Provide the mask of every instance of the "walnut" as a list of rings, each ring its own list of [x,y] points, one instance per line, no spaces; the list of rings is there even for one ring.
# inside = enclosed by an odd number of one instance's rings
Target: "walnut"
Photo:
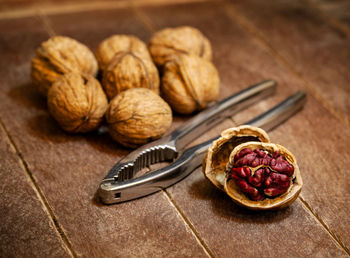
[[[145,59],[151,60],[151,57],[148,51],[146,44],[135,36],[127,35],[113,35],[102,42],[98,47],[95,53],[101,70],[105,70],[115,54],[121,51],[131,52],[135,55],[144,60]]]
[[[126,147],[135,148],[150,141],[161,137],[171,125],[172,119],[172,114],[171,109],[169,106],[161,97],[150,90],[145,88],[133,88],[118,94],[110,103],[106,113],[106,119],[109,126],[109,131],[112,137],[118,142]]]
[[[158,71],[156,67],[150,59],[142,59],[136,55],[132,52],[127,52],[121,51],[116,54],[112,59],[107,68],[103,73],[102,80],[102,84],[107,96],[111,99],[118,94],[123,91],[132,88],[147,88],[152,90],[158,94],[159,92],[159,78]]]
[[[257,142],[247,142],[241,144],[234,148],[230,155],[226,170],[226,174],[224,186],[225,191],[232,199],[236,203],[241,206],[254,210],[275,210],[287,207],[293,203],[297,198],[301,191],[303,183],[297,162],[293,154],[284,147],[278,144]]]
[[[103,120],[103,117],[108,105],[107,99],[100,84],[93,76],[84,74],[74,73],[69,73],[59,78],[52,86],[49,90],[47,102],[50,113],[65,131],[74,133],[91,131],[97,128]]]
[[[265,131],[260,128],[247,125],[227,129],[221,133],[221,137],[212,143],[203,159],[202,170],[207,179],[218,188],[228,194],[236,204],[254,210],[273,210],[285,208],[293,203],[299,195],[303,184],[298,166],[295,157],[287,149],[280,145],[271,143],[269,137]]]
[[[83,44],[71,38],[62,36],[55,36],[44,42],[40,46],[36,51],[36,57],[32,58],[31,75],[32,81],[36,84],[40,93],[46,96],[49,89],[54,82],[62,75],[71,72],[88,73],[86,74],[96,75],[98,69],[96,60],[92,52]]]
[[[214,100],[217,98],[219,91],[219,78],[217,70],[212,63],[196,56],[192,55],[180,55],[166,64],[164,68],[164,74],[162,78],[162,83],[161,88],[164,98],[176,112],[183,114],[189,114],[197,110],[200,110],[205,108],[209,102]]]
[[[154,61],[158,66],[162,66],[168,61],[172,59],[174,55],[181,54],[192,54],[202,58],[210,61],[212,57],[212,52],[210,43],[208,39],[197,29],[192,27],[186,26],[174,28],[167,28],[160,31],[154,34],[150,41],[149,45],[149,49],[152,57]]]

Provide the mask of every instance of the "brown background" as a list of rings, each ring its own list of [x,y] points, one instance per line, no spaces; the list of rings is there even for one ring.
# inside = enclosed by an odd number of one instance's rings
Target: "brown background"
[[[205,256],[226,257],[234,256],[291,257],[299,256],[334,257],[347,257],[350,253],[350,185],[349,180],[350,146],[350,4],[347,0],[247,1],[166,1],[150,0],[128,1],[95,1],[0,0],[0,176],[0,256],[59,257],[77,256],[96,257],[201,257]],[[167,26],[191,25],[199,28],[212,42],[215,63],[221,76],[221,99],[249,85],[268,78],[274,79],[280,84],[276,95],[226,121],[203,137],[208,138],[217,134],[225,128],[238,124],[275,104],[300,88],[308,93],[308,101],[305,109],[269,134],[273,141],[286,146],[297,157],[304,181],[302,194],[291,207],[277,212],[252,212],[234,205],[230,199],[205,180],[199,168],[179,184],[148,197],[117,205],[105,206],[96,201],[95,193],[100,181],[115,162],[130,151],[115,144],[105,133],[90,133],[86,135],[70,135],[63,132],[48,113],[45,101],[32,86],[29,76],[30,60],[40,43],[53,35],[66,35],[81,41],[93,49],[105,38],[113,34],[134,34],[147,42],[154,31]],[[189,118],[176,116],[173,128]]]

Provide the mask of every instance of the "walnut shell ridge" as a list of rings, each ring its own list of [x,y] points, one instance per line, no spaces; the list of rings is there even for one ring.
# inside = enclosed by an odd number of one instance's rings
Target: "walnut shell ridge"
[[[122,92],[115,97],[110,103],[106,113],[106,119],[109,126],[109,132],[113,139],[124,146],[131,148],[135,148],[152,140],[160,138],[165,133],[172,123],[172,114],[171,109],[167,103],[158,95],[149,89],[143,88],[134,88]]]
[[[183,114],[189,114],[195,111],[204,109],[208,103],[216,99],[219,93],[219,81],[220,83],[218,72],[212,63],[196,56],[192,55],[180,55],[167,63],[166,63],[162,79],[161,90],[164,98],[170,105],[174,111]]]
[[[99,126],[103,119],[108,103],[106,96],[100,84],[93,76],[76,73],[69,73],[62,76],[55,82],[49,90],[47,102],[50,113],[65,131],[74,133],[81,132],[86,132],[94,130]]]
[[[207,152],[203,160],[202,166],[202,170],[206,178],[218,188],[223,191],[225,191],[224,189],[226,174],[226,167],[229,161],[230,154],[236,147],[242,143],[250,141],[255,141],[268,143],[270,141],[269,137],[265,131],[257,127],[246,125],[235,127],[224,130],[221,134],[221,137],[212,143]]]
[[[76,72],[89,74],[95,76],[98,70],[97,61],[93,53],[83,44],[71,38],[62,36],[54,36],[40,45],[36,51],[36,56],[32,59],[31,66],[31,76],[33,83],[37,86],[40,93],[46,96],[48,91],[51,86],[58,78],[64,74],[72,72]]]
[[[284,147],[280,145],[271,143],[255,142],[247,142],[241,144],[234,148],[230,155],[229,160],[227,164],[226,171],[226,175],[225,179],[224,188],[226,192],[232,199],[236,203],[241,206],[254,210],[275,210],[284,208],[288,206],[294,202],[299,195],[303,184],[299,168],[296,160],[293,154],[288,150]],[[234,161],[234,156],[238,153],[244,148],[248,148],[252,150],[258,149],[262,149],[271,153],[278,151],[282,154],[289,163],[293,165],[294,169],[294,178],[292,183],[287,191],[283,194],[279,196],[275,197],[271,199],[267,198],[261,201],[253,201],[237,187],[234,181],[229,179],[229,174],[232,168]]]
[[[114,35],[109,37],[100,43],[95,53],[99,66],[101,70],[105,70],[114,56],[119,52],[123,51],[124,52],[131,52],[135,55],[142,59],[152,60],[150,55],[146,44],[138,38],[134,36],[128,35]]]
[[[149,49],[152,57],[155,63],[159,66],[163,66],[167,62],[171,60],[175,56],[179,54],[191,54],[200,57],[209,61],[212,59],[212,51],[211,46],[209,41],[198,29],[188,26],[180,26],[182,27],[170,28],[166,28],[160,31],[156,32],[150,41],[149,45]]]
[[[150,59],[145,58],[143,59],[139,57],[132,52],[121,51],[116,54],[112,59],[104,72],[103,70],[102,83],[103,87],[109,99],[111,99],[115,96],[121,92],[131,88],[147,88],[154,91],[155,93],[159,94],[159,76],[158,71],[156,67]]]

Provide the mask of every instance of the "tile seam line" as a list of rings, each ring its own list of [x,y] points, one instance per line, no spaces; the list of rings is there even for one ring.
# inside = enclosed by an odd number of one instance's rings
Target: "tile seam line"
[[[283,65],[307,86],[314,98],[339,121],[348,128],[350,128],[350,122],[345,115],[335,110],[334,106],[327,101],[323,96],[319,94],[318,90],[313,85],[313,84],[303,77],[300,73],[296,71],[293,67],[285,58],[280,55],[278,51],[273,48],[265,39],[262,33],[259,32],[257,28],[243,17],[243,16],[238,14],[237,10],[233,7],[231,3],[227,2],[227,0],[223,0],[228,8],[225,9],[227,16],[235,22],[236,22],[241,26],[246,29],[248,33],[254,37],[259,42],[266,47],[268,52],[273,56]]]
[[[66,247],[72,257],[77,257],[77,253],[75,252],[71,243],[68,237],[64,231],[62,226],[60,224],[57,217],[48,202],[44,194],[36,180],[28,165],[12,137],[7,129],[5,125],[0,118],[0,123],[6,133],[22,164],[27,175],[31,181],[42,203],[51,219],[54,226]],[[39,19],[43,26],[45,31],[50,35],[48,36],[53,36],[56,34],[50,23],[50,22],[46,15],[39,10],[37,10],[36,15]]]
[[[350,38],[350,31],[342,21],[338,19],[333,17],[325,11],[320,8],[315,2],[314,0],[306,0],[310,7],[314,9],[326,20],[332,25],[340,30],[349,38]]]
[[[255,26],[251,24],[247,21],[241,21],[246,19],[242,17],[238,17],[237,11],[235,9],[230,3],[227,3],[234,14],[230,13],[227,13],[228,16],[239,24],[244,28],[246,28],[249,34],[250,34],[269,49],[273,56],[274,56],[281,62],[290,70],[300,79],[305,83],[314,95],[317,94],[317,96],[314,96],[329,112],[348,127],[350,127],[349,122],[345,121],[336,115],[339,113],[334,114],[322,101],[323,97],[318,96],[318,92],[315,92],[314,87],[294,70],[294,69],[284,58],[280,56],[278,52],[272,48],[268,42],[264,38],[264,37],[259,35]],[[323,220],[314,213],[312,207],[304,200],[300,197],[301,200],[315,218],[321,225],[331,236],[343,249],[350,257],[350,252],[348,248],[343,244],[329,228]]]
[[[12,137],[6,127],[1,118],[0,119],[0,125],[4,131],[7,137],[10,144],[15,151],[21,165],[22,165],[22,169],[32,184],[32,188],[36,193],[47,215],[51,221],[58,235],[61,239],[62,243],[64,244],[66,249],[72,257],[77,257],[77,255],[73,249],[70,242],[59,223],[57,218],[54,213],[42,191],[29,168],[28,165],[23,156],[20,152]]]
[[[175,201],[172,197],[170,193],[165,189],[162,190],[162,191],[168,200],[173,206],[183,221],[186,226],[191,230],[191,232],[202,247],[208,256],[212,258],[215,257],[213,253],[209,247],[201,237],[197,231],[194,226],[185,215],[178,205],[177,205]]]
[[[320,223],[331,237],[347,254],[349,257],[350,255],[350,251],[346,246],[336,235],[336,234],[331,231],[327,225],[317,214],[312,208],[311,206],[303,197],[299,196],[298,198],[306,209],[314,216],[318,223]]]
[[[342,242],[329,228],[319,216],[315,213],[311,207],[311,205],[303,198],[299,195],[298,198],[307,211],[309,211],[311,214],[315,219],[324,229],[337,244],[350,256],[350,252],[349,250]],[[233,117],[231,119],[236,126],[238,126],[238,124]]]
[[[11,19],[17,19],[35,16],[38,10],[41,9],[45,14],[50,15],[58,15],[75,13],[93,11],[116,9],[121,9],[126,8],[130,6],[130,2],[126,0],[114,2],[104,0],[106,1],[97,1],[78,3],[73,4],[69,3],[59,5],[55,4],[45,6],[35,5],[31,7],[27,7],[19,9],[12,11],[0,11],[0,20]],[[136,6],[169,6],[179,4],[193,3],[208,2],[212,2],[216,0],[171,0],[167,1],[153,0],[142,0],[140,1],[135,1],[131,2]]]
[[[184,213],[176,203],[169,192],[165,189],[161,190],[166,197],[170,205],[172,205],[182,220],[185,225],[190,230],[192,234],[203,249],[210,258],[215,257],[213,253],[209,247],[205,242],[200,236],[200,235],[197,231],[194,226],[190,221],[185,215]],[[152,22],[152,21],[149,16],[135,5],[131,3],[130,8],[135,14],[138,20],[152,33],[156,32],[156,27]]]
[[[201,238],[193,225],[185,215],[184,213],[176,203],[169,192],[165,189],[161,189],[161,191],[164,195],[167,200],[169,205],[174,209],[176,213],[184,224],[184,226],[188,228],[191,234],[193,235],[195,239],[203,249],[207,256],[211,258],[215,257],[213,253],[209,247],[202,238]],[[146,166],[150,172],[151,170],[150,166]]]
[[[37,13],[37,16],[42,23],[43,26],[45,30],[49,35],[51,37],[56,36],[56,34],[53,28],[49,19],[45,13],[40,9],[39,9]]]

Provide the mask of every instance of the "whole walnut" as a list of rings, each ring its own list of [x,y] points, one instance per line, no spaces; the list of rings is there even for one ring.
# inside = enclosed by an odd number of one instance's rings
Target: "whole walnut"
[[[219,93],[219,78],[217,70],[212,63],[196,56],[192,55],[180,55],[166,64],[164,68],[164,74],[162,78],[161,90],[164,98],[176,112],[183,114],[189,114],[197,110],[204,109],[208,103],[216,99]]]
[[[110,103],[106,113],[106,119],[109,126],[110,135],[119,143],[127,147],[134,148],[153,140],[161,137],[171,125],[172,121],[172,114],[171,109],[167,103],[158,95],[149,89],[141,88],[133,88],[118,94]]]
[[[197,29],[192,27],[186,26],[174,28],[167,28],[160,31],[154,34],[150,41],[149,45],[149,49],[152,57],[154,61],[158,66],[162,66],[168,61],[172,59],[174,55],[183,54],[190,54],[195,55],[202,58],[210,61],[212,57],[212,52],[210,43],[208,39]]]
[[[31,76],[32,80],[37,86],[40,93],[46,96],[49,89],[54,82],[62,75],[71,72],[76,72],[96,75],[98,70],[97,61],[95,58],[93,53],[83,44],[71,38],[62,36],[54,36],[41,44],[36,51],[36,57],[32,58],[31,69]]]
[[[79,132],[87,132],[95,129],[99,126],[103,119],[108,103],[106,96],[100,84],[93,76],[76,73],[68,73],[58,79],[49,90],[47,102],[50,113],[65,131],[74,133]]]
[[[101,70],[105,70],[115,54],[121,51],[129,52],[133,53],[142,59],[146,59],[151,60],[151,57],[148,51],[146,44],[135,36],[127,35],[114,35],[101,42],[97,49],[95,53],[98,61],[99,66]]]
[[[111,99],[115,96],[121,92],[131,88],[147,88],[152,90],[159,95],[159,78],[158,71],[156,67],[150,59],[143,59],[137,56],[132,52],[121,51],[116,54],[112,59],[106,69],[103,73],[102,80],[102,84],[105,91],[109,99]]]

